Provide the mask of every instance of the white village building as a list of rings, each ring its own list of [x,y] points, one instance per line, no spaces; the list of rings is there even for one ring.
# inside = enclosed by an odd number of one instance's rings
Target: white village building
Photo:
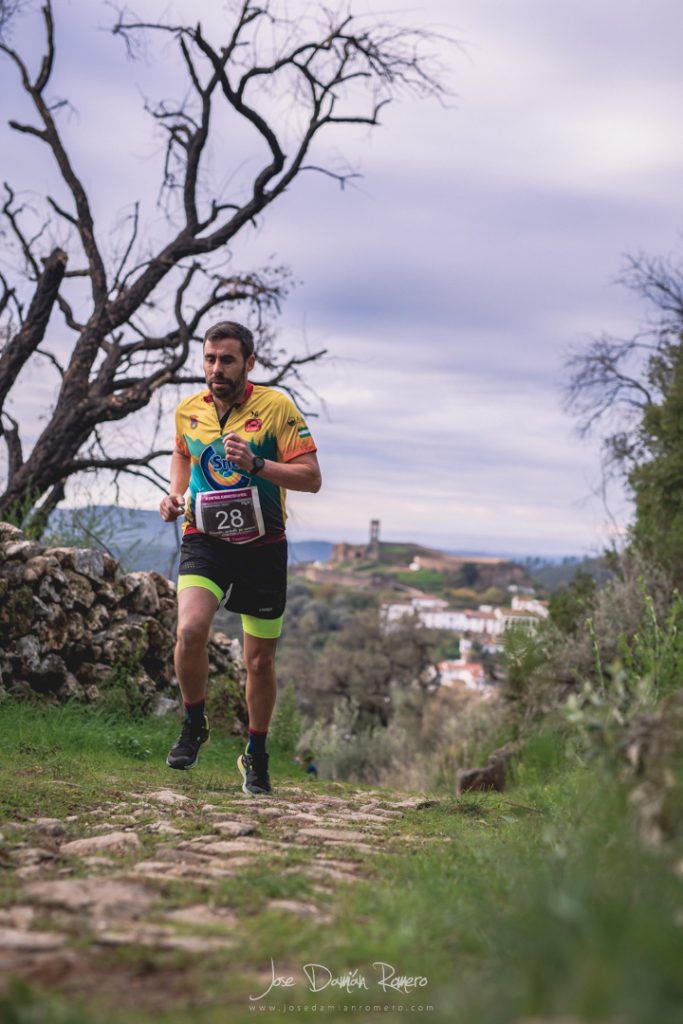
[[[547,602],[540,601],[535,598],[514,596],[511,608],[480,605],[478,609],[449,609],[446,601],[437,596],[413,597],[409,603],[384,604],[381,609],[383,621],[388,627],[406,617],[415,616],[425,628],[442,630],[462,634],[472,634],[488,637],[501,636],[512,624],[526,624],[532,627],[548,616]]]

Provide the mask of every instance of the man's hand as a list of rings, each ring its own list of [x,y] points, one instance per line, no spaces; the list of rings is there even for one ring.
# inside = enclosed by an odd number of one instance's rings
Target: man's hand
[[[254,459],[254,453],[249,444],[245,441],[236,433],[231,430],[224,438],[224,446],[227,458],[243,471],[247,472],[251,472]]]
[[[185,502],[184,495],[175,493],[177,494],[171,494],[163,498],[160,504],[160,514],[162,519],[167,522],[173,521],[183,515],[185,510]]]

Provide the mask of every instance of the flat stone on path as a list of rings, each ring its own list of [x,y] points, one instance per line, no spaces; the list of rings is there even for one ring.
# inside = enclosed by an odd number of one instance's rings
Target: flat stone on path
[[[268,818],[276,818],[284,816],[287,813],[285,809],[280,806],[267,805],[263,804],[254,804],[252,809],[260,816]]]
[[[61,836],[65,834],[66,830],[64,825],[61,819],[45,817],[41,817],[29,822],[32,826],[45,833],[52,836]]]
[[[204,853],[211,855],[228,855],[236,853],[275,851],[277,844],[248,836],[239,839],[207,841],[204,837],[200,837],[198,843],[193,840],[189,841],[195,852]]]
[[[327,880],[334,882],[355,882],[358,878],[357,872],[359,865],[355,862],[316,859],[313,863],[306,865],[306,871],[311,877],[322,881]]]
[[[226,908],[213,908],[202,903],[174,909],[165,913],[165,919],[190,925],[218,927],[223,927],[233,929],[237,927],[239,922],[238,917],[230,910]]]
[[[253,834],[256,829],[256,825],[250,823],[234,821],[223,821],[215,823],[215,828],[221,833],[235,837],[246,836]]]
[[[68,856],[82,856],[99,853],[103,851],[112,852],[125,852],[138,849],[142,845],[139,838],[135,832],[116,832],[75,840],[62,845],[59,852]]]
[[[399,810],[393,810],[379,806],[373,803],[373,804],[364,805],[363,807],[359,808],[359,812],[363,813],[369,812],[375,815],[381,816],[385,820],[397,819],[403,816]]]
[[[15,858],[18,863],[25,865],[31,865],[55,859],[56,855],[52,850],[48,850],[41,847],[17,847],[15,854]]]
[[[314,918],[318,920],[322,923],[326,923],[330,921],[331,917],[314,904],[302,901],[291,899],[270,899],[267,905],[267,910],[278,910],[294,914],[300,917],[307,918]]]
[[[101,932],[93,938],[96,942],[106,945],[131,945],[149,947],[157,949],[168,949],[200,954],[208,951],[228,948],[235,945],[236,939],[232,937],[228,938],[191,936],[178,934],[171,928],[167,928],[151,926],[144,926],[135,929]]]
[[[21,930],[26,930],[35,917],[36,912],[34,907],[26,905],[15,905],[0,909],[0,926],[13,928]]]
[[[420,809],[432,807],[437,805],[439,801],[434,799],[424,798],[413,798],[397,802],[393,801],[386,801],[387,806],[393,810],[412,809]]]
[[[10,949],[25,952],[37,952],[54,950],[59,948],[67,941],[65,936],[57,933],[47,932],[34,932],[11,928],[0,928],[0,949]]]
[[[83,864],[94,869],[101,868],[110,868],[115,866],[116,862],[109,857],[98,855],[90,855],[82,858]]]
[[[140,876],[148,880],[166,883],[175,879],[184,878],[201,885],[209,885],[211,879],[220,879],[233,877],[240,869],[251,863],[251,858],[235,857],[228,861],[223,861],[200,858],[196,861],[180,861],[176,863],[160,860],[153,860],[138,862],[132,869],[135,876]]]
[[[32,902],[48,906],[62,908],[72,912],[88,911],[111,916],[124,916],[137,917],[154,901],[154,894],[142,886],[113,879],[98,877],[92,878],[62,879],[32,882],[25,887],[25,894]]]
[[[304,827],[298,831],[298,836],[317,839],[321,839],[328,842],[356,844],[359,842],[364,843],[368,838],[367,834],[359,831]]]
[[[178,835],[182,834],[180,829],[176,828],[172,823],[166,820],[161,819],[144,826],[138,826],[143,827],[146,832],[162,835]]]
[[[173,806],[185,804],[190,802],[189,797],[175,792],[168,789],[161,790],[146,794],[146,799],[151,800],[169,806]]]
[[[349,819],[351,822],[356,821],[360,821],[380,824],[385,825],[390,824],[393,816],[388,818],[375,812],[358,811],[352,810],[349,814]]]
[[[305,812],[299,812],[289,811],[284,814],[287,824],[295,824],[300,823],[303,825],[320,823],[321,819],[320,815],[312,814]]]

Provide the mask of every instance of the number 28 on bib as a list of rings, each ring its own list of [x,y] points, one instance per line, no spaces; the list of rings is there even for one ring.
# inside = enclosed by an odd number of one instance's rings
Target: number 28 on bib
[[[258,491],[255,486],[219,491],[201,492],[197,495],[195,507],[196,528],[204,532],[235,543],[247,543],[264,535],[265,529]]]

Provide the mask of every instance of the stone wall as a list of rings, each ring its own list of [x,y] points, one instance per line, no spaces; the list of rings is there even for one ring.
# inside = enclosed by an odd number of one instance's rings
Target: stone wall
[[[116,673],[129,671],[137,676],[139,689],[159,711],[179,699],[173,665],[176,619],[176,589],[173,583],[156,572],[120,573],[117,561],[99,550],[64,547],[48,548],[27,538],[14,525],[0,523],[0,688],[19,697],[39,693],[61,701],[73,698],[96,703]],[[217,632],[208,643],[211,675],[227,674],[243,680],[240,644]]]

